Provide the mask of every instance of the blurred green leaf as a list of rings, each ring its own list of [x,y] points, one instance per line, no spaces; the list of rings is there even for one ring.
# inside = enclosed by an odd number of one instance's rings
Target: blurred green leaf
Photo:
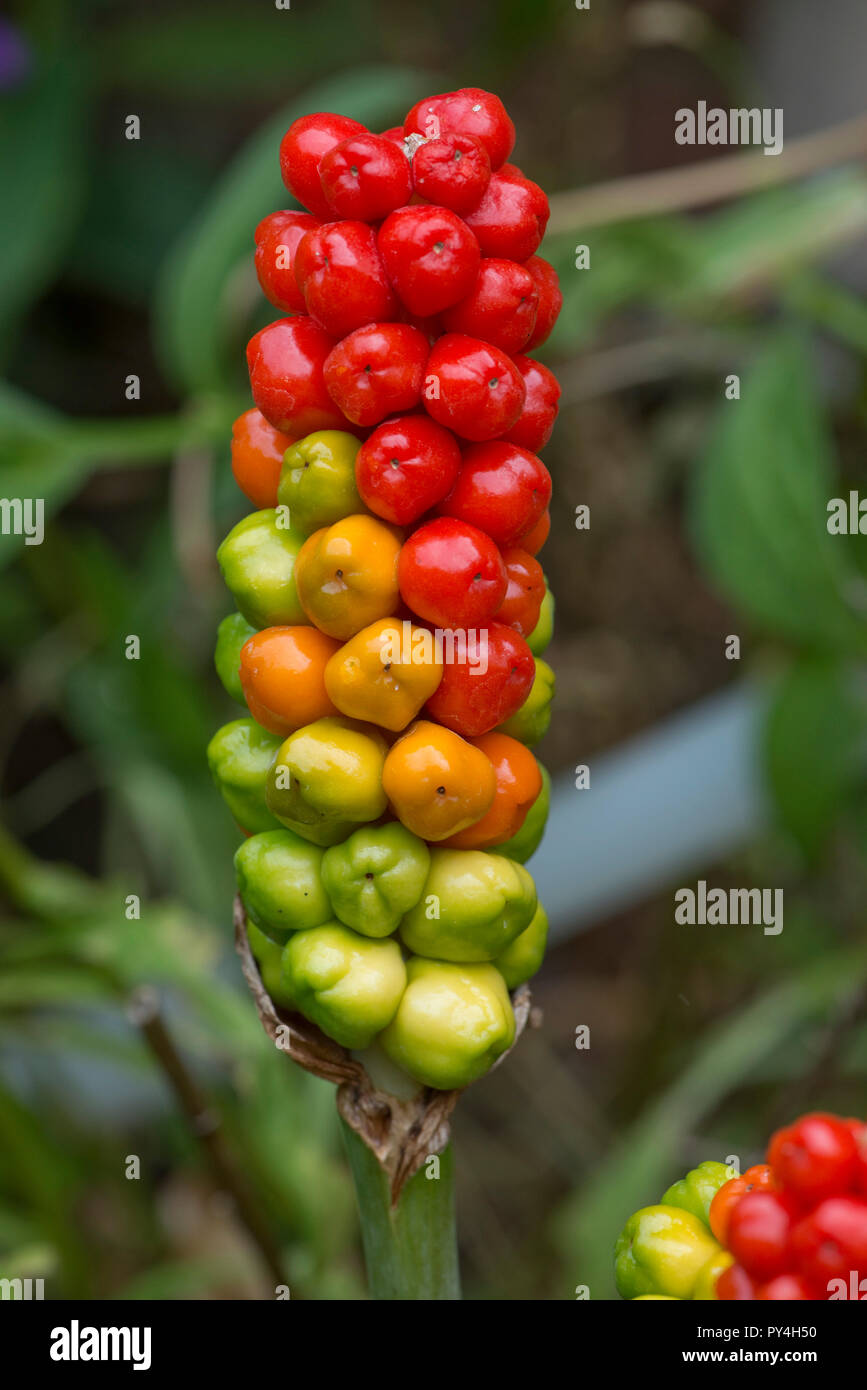
[[[316,86],[284,107],[257,132],[229,167],[200,216],[168,258],[158,284],[156,308],[156,342],[169,376],[189,393],[219,391],[226,379],[226,289],[235,268],[244,257],[252,264],[253,233],[258,222],[267,212],[293,203],[279,176],[279,143],[291,121],[309,111],[330,110],[349,115],[376,129],[402,117],[414,100],[422,78],[406,67],[359,68]]]
[[[175,100],[181,90],[186,100],[224,104],[241,98],[281,98],[288,85],[358,61],[359,34],[377,32],[382,18],[372,0],[353,0],[352,23],[337,24],[333,7],[295,5],[279,12],[273,3],[259,8],[210,3],[205,23],[199,6],[178,4],[168,11],[151,13],[144,9],[119,15],[98,37],[95,45],[100,77],[105,85],[158,93]]]
[[[709,302],[727,298],[743,299],[758,287],[765,288],[790,275],[806,263],[827,253],[830,249],[862,234],[867,228],[867,178],[855,170],[844,170],[805,182],[785,185],[741,200],[704,221],[696,224],[696,252],[688,271],[670,296],[665,294],[671,309],[709,312]]]
[[[564,293],[564,303],[558,321],[543,351],[561,355],[589,342],[609,317],[630,304],[650,303],[668,293],[673,295],[677,286],[689,281],[693,266],[701,258],[695,226],[685,219],[656,218],[596,228],[584,238],[579,228],[574,235],[559,235],[546,240],[541,253],[556,267]],[[586,244],[590,251],[590,269],[576,269],[576,247]]]
[[[11,967],[6,963],[0,982],[0,1008],[33,1009],[56,1005],[82,1004],[112,997],[113,991],[109,983],[91,971],[71,965],[63,966],[41,963],[37,968],[30,970]]]
[[[115,1296],[118,1300],[146,1300],[173,1301],[208,1297],[210,1291],[219,1286],[221,1282],[232,1287],[237,1281],[237,1256],[216,1258],[210,1256],[187,1260],[167,1261],[153,1265],[126,1284]]]
[[[770,784],[780,819],[810,858],[823,848],[844,805],[849,788],[863,771],[863,742],[867,724],[863,707],[858,706],[849,671],[840,663],[806,659],[794,665],[781,682],[770,711],[765,734],[765,760]]]
[[[80,62],[81,50],[66,44],[52,58],[43,58],[33,81],[0,97],[0,167],[3,171],[3,197],[0,201],[0,244],[4,249],[0,264],[0,351],[7,355],[12,332],[20,314],[48,283],[73,233],[80,200],[86,97],[86,86]]]
[[[197,403],[196,407],[182,414],[104,419],[69,418],[0,380],[0,496],[11,498],[42,498],[46,523],[83,485],[91,474],[105,467],[115,468],[170,461],[179,450],[196,448],[223,442],[241,406],[240,400],[210,397]],[[23,535],[0,535],[0,569],[27,549]]]
[[[151,874],[163,892],[173,889],[182,902],[211,914],[216,923],[229,920],[233,888],[232,859],[239,837],[204,767],[193,785],[190,779],[180,778],[153,762],[128,760],[124,767],[106,767],[107,774],[113,777],[114,801],[136,828]],[[202,834],[206,826],[214,827],[211,835]]]
[[[235,1124],[242,1122],[246,1129],[245,1141],[249,1162],[255,1165],[255,1184],[274,1209],[288,1214],[294,1236],[310,1247],[321,1270],[338,1260],[355,1230],[354,1203],[351,1182],[341,1154],[337,1116],[332,1086],[287,1064],[286,1058],[271,1046],[254,1063],[243,1089],[243,1112],[235,1117]]]
[[[855,604],[864,605],[867,590],[840,544],[826,529],[827,504],[835,489],[830,438],[817,399],[814,373],[802,345],[787,335],[774,338],[741,383],[741,399],[723,402],[711,444],[693,479],[689,518],[695,543],[708,572],[737,608],[767,631],[819,651],[867,652],[867,624]]]
[[[73,1221],[73,1213],[79,1178],[73,1162],[43,1129],[43,1121],[32,1114],[10,1090],[0,1085],[0,1184],[5,1192],[14,1193],[32,1209],[43,1240],[58,1251],[61,1262],[63,1282],[67,1293],[74,1291],[76,1297],[88,1297],[89,1269],[85,1247]]]
[[[145,305],[160,263],[181,230],[193,218],[206,196],[215,172],[204,161],[192,161],[187,153],[149,129],[139,143],[120,140],[118,145],[96,155],[87,199],[67,263],[67,276],[74,284],[97,289],[124,304]],[[208,31],[199,21],[200,33]]]
[[[22,1245],[5,1253],[0,1253],[0,1277],[8,1279],[21,1278],[47,1278],[53,1274],[57,1265],[56,1253],[51,1245],[35,1242]]]
[[[36,917],[85,916],[99,907],[104,890],[84,873],[72,866],[47,864],[31,854],[0,824],[0,883],[9,898],[19,909]]]
[[[671,318],[719,316],[721,305],[730,313],[746,311],[759,290],[764,297],[773,286],[802,283],[803,267],[830,249],[859,235],[867,226],[867,179],[855,170],[755,194],[700,220],[671,216],[612,223],[549,238],[541,250],[557,269],[566,292],[563,309],[545,349],[559,355],[587,343],[612,315],[629,307],[651,307]],[[575,268],[575,247],[586,242],[590,249],[592,274]],[[849,305],[842,325],[852,337],[864,332],[861,319]]]
[[[793,277],[786,288],[785,301],[788,308],[803,315],[820,328],[835,335],[862,356],[867,356],[867,306],[857,293],[811,270],[804,270]]]

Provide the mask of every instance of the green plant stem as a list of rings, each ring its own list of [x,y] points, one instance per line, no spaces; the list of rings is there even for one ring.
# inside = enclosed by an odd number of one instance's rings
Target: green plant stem
[[[375,1300],[455,1301],[461,1299],[455,1221],[453,1152],[450,1144],[439,1157],[439,1177],[427,1178],[424,1166],[407,1182],[395,1207],[391,1205],[388,1179],[372,1151],[344,1121],[340,1122],[356,1189],[370,1293]]]

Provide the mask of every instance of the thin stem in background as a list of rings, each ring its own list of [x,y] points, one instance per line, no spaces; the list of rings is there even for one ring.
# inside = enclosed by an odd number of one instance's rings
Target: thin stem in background
[[[221,1117],[211,1106],[181,1057],[161,1014],[158,995],[149,987],[141,987],[132,994],[129,1007],[130,1018],[138,1027],[155,1060],[168,1081],[197,1141],[204,1149],[220,1186],[232,1197],[238,1217],[248,1232],[276,1286],[287,1283],[279,1248],[274,1240],[267,1222],[221,1130]]]
[[[681,211],[744,195],[856,160],[867,158],[867,116],[861,116],[790,142],[778,156],[766,156],[762,152],[737,154],[706,160],[683,167],[622,178],[588,188],[556,194],[550,198],[551,213],[548,234],[576,231],[599,225]]]

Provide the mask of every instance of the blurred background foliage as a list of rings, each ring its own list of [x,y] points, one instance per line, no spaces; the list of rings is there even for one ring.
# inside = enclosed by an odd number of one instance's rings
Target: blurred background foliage
[[[245,509],[227,467],[230,422],[247,404],[242,343],[270,315],[252,275],[252,230],[261,215],[286,203],[275,156],[281,132],[302,111],[335,108],[382,130],[424,92],[478,84],[500,92],[520,130],[516,159],[556,197],[545,253],[559,266],[567,304],[544,356],[562,376],[564,410],[547,458],[558,494],[546,563],[558,600],[556,716],[540,754],[556,773],[751,671],[775,689],[759,760],[775,806],[774,824],[733,858],[704,867],[715,883],[778,885],[786,891],[786,931],[675,931],[670,890],[552,950],[535,991],[546,1021],[487,1082],[466,1094],[457,1116],[460,1231],[468,1297],[509,1299],[612,1297],[610,1247],[625,1217],[702,1157],[757,1158],[769,1128],[810,1103],[864,1114],[867,1035],[865,1016],[865,552],[861,539],[827,536],[825,504],[865,482],[867,133],[840,127],[800,164],[787,165],[797,135],[859,114],[861,93],[814,56],[837,33],[839,65],[858,25],[856,0],[827,3],[818,39],[813,4],[597,0],[583,13],[566,0],[300,2],[283,12],[269,2],[27,0],[0,21],[0,497],[44,497],[49,521],[41,547],[0,536],[2,671],[0,889],[0,1274],[45,1276],[49,1295],[106,1298],[273,1297],[273,1273],[184,1108],[183,1077],[207,1094],[231,1155],[276,1242],[293,1298],[363,1298],[357,1226],[329,1088],[292,1068],[268,1044],[242,988],[230,938],[234,830],[208,780],[202,752],[214,727],[234,715],[211,669],[214,627],[227,608],[213,547]],[[787,154],[714,186],[728,152],[673,144],[673,110],[696,102],[781,104],[786,95]],[[169,1056],[136,1004],[142,987],[158,990]],[[591,505],[591,531],[577,534],[571,520],[579,502]],[[727,634],[742,636],[741,663],[724,659]],[[724,400],[725,377],[741,374],[741,401]],[[590,1052],[572,1046],[577,1025],[591,1025]],[[128,635],[141,638],[141,660],[124,659]],[[141,920],[126,919],[128,895],[141,895]],[[579,244],[590,246],[591,269],[574,268]],[[140,117],[141,139],[125,139],[127,116]],[[133,373],[142,399],[125,397]]]

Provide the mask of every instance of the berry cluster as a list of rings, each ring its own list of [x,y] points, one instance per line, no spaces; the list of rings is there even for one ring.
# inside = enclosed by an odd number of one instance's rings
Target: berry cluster
[[[254,951],[271,995],[350,1048],[378,1040],[392,1059],[428,1086],[457,1087],[485,1071],[515,1036],[509,993],[540,964],[547,922],[523,863],[539,842],[547,813],[547,777],[528,748],[546,728],[553,674],[537,657],[551,636],[551,599],[537,555],[548,533],[551,477],[537,453],[551,437],[560,391],[552,372],[526,354],[547,339],[563,303],[554,269],[536,254],[549,217],[545,193],[508,160],[515,129],[498,97],[475,88],[419,101],[401,127],[377,135],[345,116],[318,112],[294,121],[280,144],[282,180],[307,211],[276,210],[256,228],[255,270],[267,299],[285,315],[253,336],[246,351],[254,406],[235,422],[232,471],[257,511],[238,524],[220,546],[219,561],[239,611],[221,623],[216,666],[252,717],[219,730],[208,751],[214,775],[248,840],[235,858]]]
[[[363,440],[354,470],[362,508],[395,527],[414,528],[401,547],[398,574],[399,595],[411,615],[444,628],[488,628],[489,676],[472,684],[474,711],[467,713],[466,667],[447,668],[428,712],[461,735],[478,735],[514,714],[528,696],[536,672],[525,639],[537,625],[546,587],[536,555],[548,534],[551,478],[537,454],[551,436],[560,390],[551,371],[524,353],[547,339],[562,303],[555,270],[535,253],[544,233],[549,209],[543,190],[506,161],[514,143],[514,128],[499,98],[474,88],[420,101],[402,128],[375,135],[347,117],[319,112],[295,121],[281,142],[280,161],[285,184],[311,212],[278,211],[263,219],[256,231],[256,271],[268,300],[291,315],[266,326],[247,345],[250,378],[255,407],[235,436],[236,477],[257,506],[274,506],[282,456],[292,440],[320,430],[350,430]],[[270,457],[268,469],[254,457],[262,450]]]
[[[867,1240],[867,1123],[823,1113],[812,1113],[772,1135],[764,1163],[721,1186],[710,1207],[710,1224],[716,1238],[731,1252],[736,1262],[722,1272],[715,1286],[719,1300],[798,1300],[861,1299],[867,1288]]]

